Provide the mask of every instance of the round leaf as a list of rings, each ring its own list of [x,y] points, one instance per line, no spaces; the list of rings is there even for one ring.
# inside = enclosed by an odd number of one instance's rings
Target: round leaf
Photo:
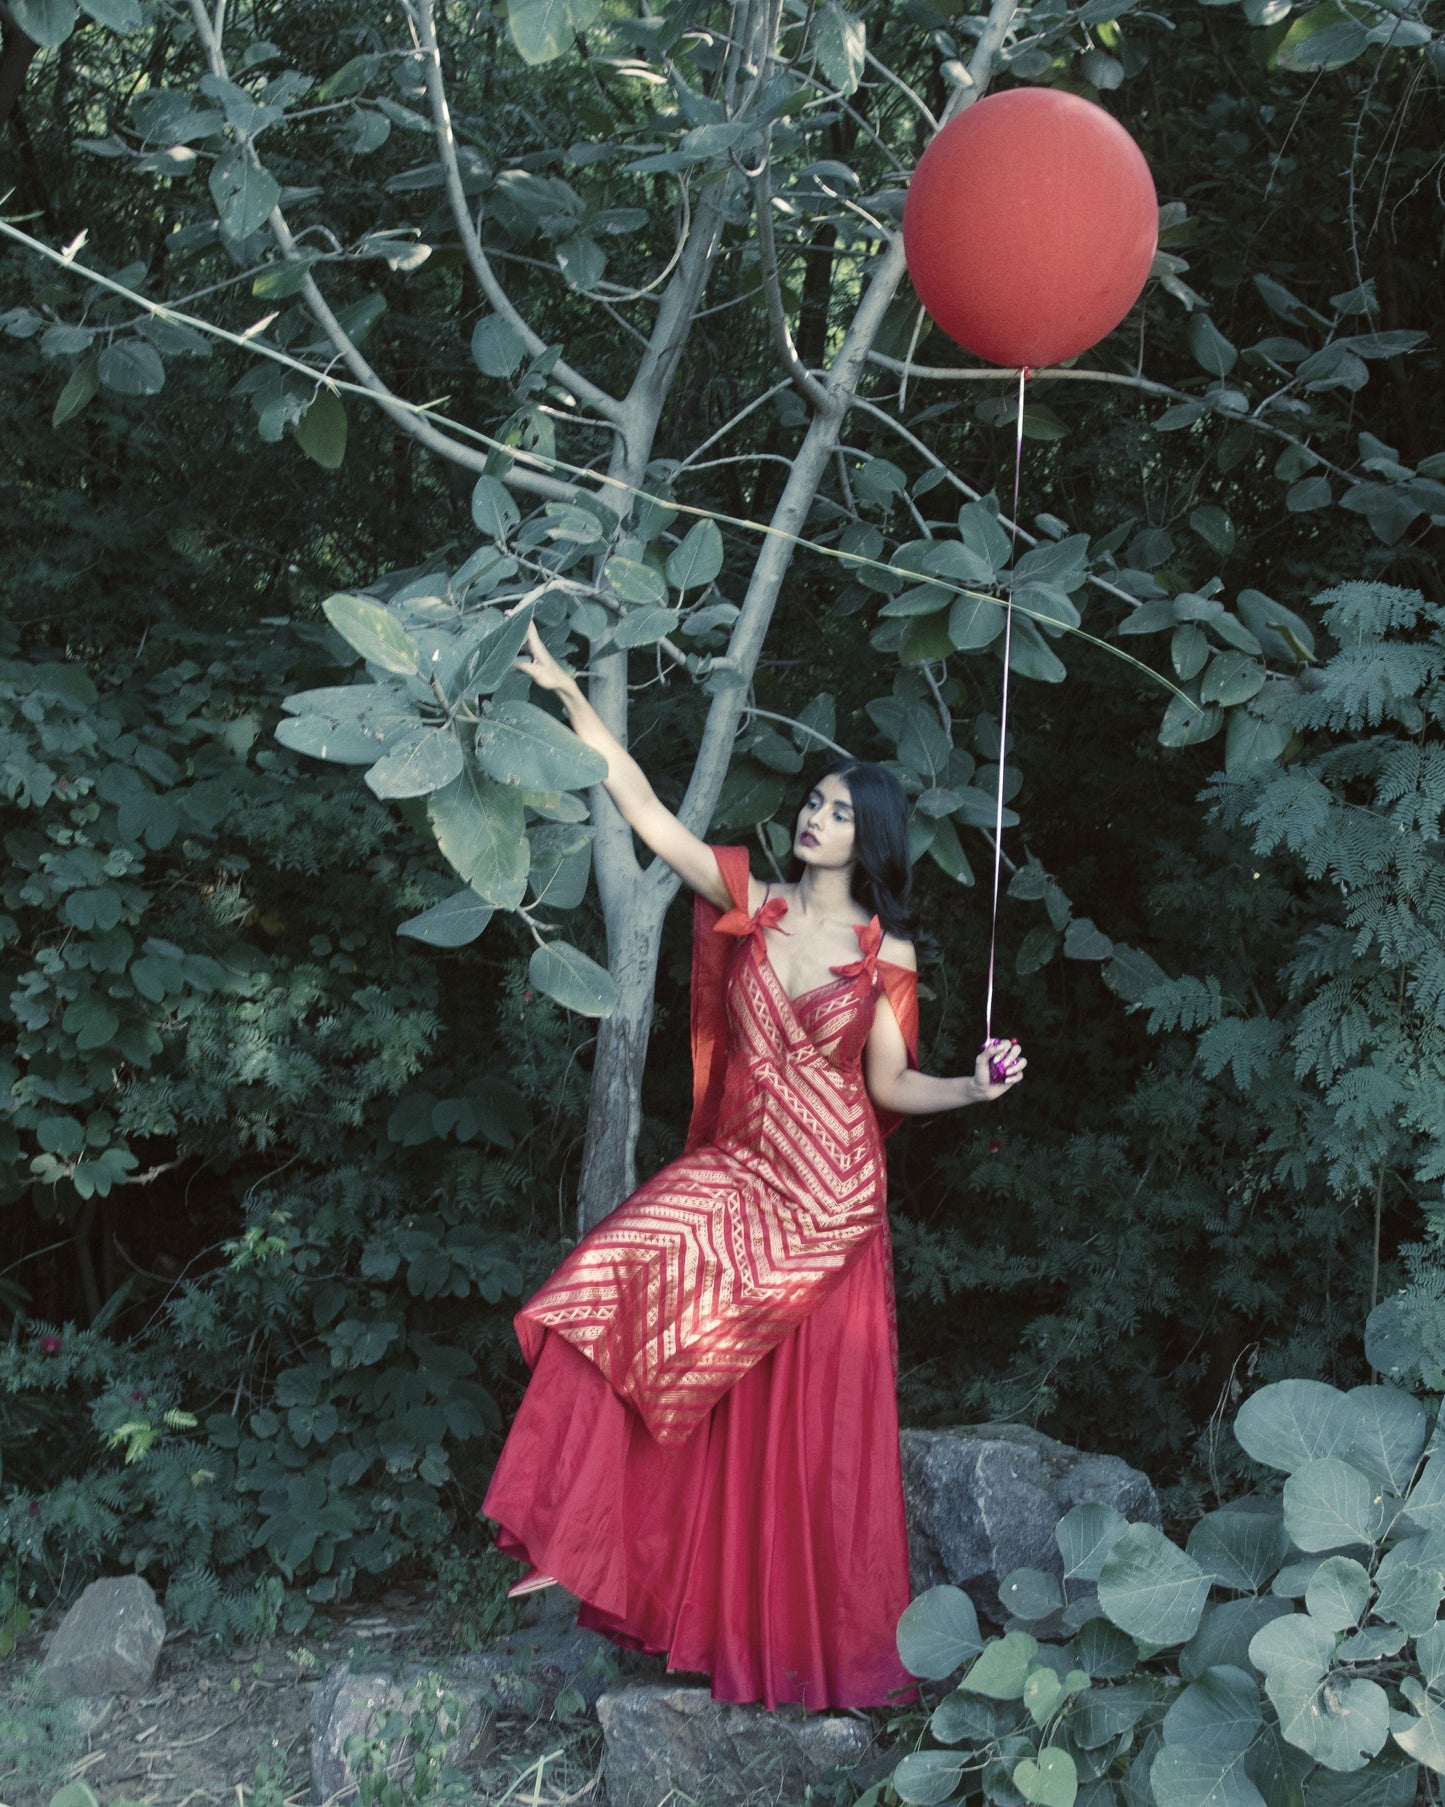
[[[1167,1744],[1154,1758],[1149,1770],[1149,1782],[1155,1807],[1266,1807],[1265,1799],[1246,1772],[1243,1752]]]
[[[1330,1551],[1358,1544],[1373,1544],[1383,1524],[1383,1505],[1369,1479],[1345,1461],[1332,1457],[1305,1464],[1286,1479],[1283,1495],[1285,1529],[1297,1547],[1306,1552]]]
[[[472,357],[484,375],[509,380],[520,367],[526,356],[526,344],[510,321],[494,313],[483,318],[473,331],[471,342]]]
[[[608,771],[606,758],[583,743],[573,732],[537,706],[521,701],[497,703],[477,724],[475,745],[478,764],[491,778],[537,791],[576,789],[602,780]]]
[[[475,891],[468,887],[453,894],[427,910],[399,924],[396,932],[437,947],[454,948],[469,944],[481,935],[494,913],[492,906],[483,901]]]
[[[721,570],[724,552],[721,534],[714,520],[706,519],[697,522],[667,559],[666,572],[668,583],[680,591],[702,587],[713,582]]]
[[[337,632],[370,663],[389,671],[414,675],[420,671],[420,650],[400,622],[386,609],[367,598],[343,593],[331,596],[323,602],[323,611]]]
[[[1014,1784],[1026,1801],[1040,1807],[1073,1807],[1078,1790],[1077,1768],[1072,1757],[1062,1749],[1055,1747],[1041,1751],[1037,1760],[1026,1758],[1017,1764],[1013,1772]]]
[[[1062,1555],[1065,1580],[1097,1581],[1108,1555],[1128,1527],[1128,1522],[1115,1507],[1096,1501],[1075,1506],[1061,1518],[1055,1529],[1055,1540]]]
[[[1305,1602],[1309,1616],[1328,1630],[1338,1632],[1351,1628],[1360,1622],[1367,1608],[1372,1590],[1369,1574],[1361,1564],[1349,1557],[1330,1557],[1317,1568],[1306,1587]]]
[[[365,783],[378,798],[397,799],[426,796],[450,784],[462,771],[464,761],[461,747],[450,727],[423,732],[389,751],[366,773]]]
[[[64,42],[71,34],[77,22],[77,7],[74,0],[11,0],[11,11],[16,23],[23,32],[41,47],[52,48]]]
[[[892,1783],[902,1801],[928,1807],[949,1800],[962,1776],[963,1760],[941,1751],[921,1751],[906,1755],[893,1772]]]
[[[310,405],[292,429],[296,441],[306,455],[323,468],[332,471],[339,469],[344,460],[348,435],[347,413],[341,396],[329,388],[319,386]]]
[[[217,208],[221,230],[230,240],[244,239],[264,225],[280,199],[280,187],[269,173],[241,149],[237,150],[213,166],[209,179],[210,192]]]
[[[1010,1573],[999,1586],[1000,1603],[1015,1617],[1028,1621],[1043,1619],[1061,1608],[1063,1600],[1059,1582],[1052,1574],[1032,1568],[1020,1568]]]
[[[1264,1386],[1244,1402],[1235,1418],[1234,1433],[1243,1450],[1255,1460],[1288,1473],[1308,1462],[1346,1452],[1357,1431],[1357,1408],[1345,1393],[1324,1383],[1307,1380],[1288,1380]]]
[[[533,986],[575,1013],[590,1017],[608,1017],[616,1006],[617,992],[615,981],[607,970],[568,943],[552,942],[534,951],[529,966],[529,976]]]
[[[138,339],[120,339],[106,347],[99,355],[97,369],[100,382],[117,394],[129,396],[149,396],[159,393],[165,382],[165,368],[159,355],[148,342]]]
[[[1339,1673],[1307,1683],[1289,1673],[1277,1672],[1266,1677],[1266,1691],[1277,1713],[1282,1737],[1333,1771],[1356,1772],[1383,1748],[1390,1731],[1389,1700],[1381,1686],[1367,1679],[1348,1679]]]
[[[914,1600],[900,1618],[896,1634],[899,1657],[911,1675],[924,1679],[943,1679],[982,1650],[976,1611],[970,1598],[960,1588],[944,1585],[931,1588]]]
[[[1118,1626],[1140,1640],[1159,1646],[1178,1644],[1188,1639],[1197,1627],[1209,1590],[1209,1580],[1196,1562],[1151,1526],[1133,1523],[1120,1537],[1104,1564],[1098,1579],[1101,1609]]]
[[[505,540],[508,534],[520,521],[519,507],[504,483],[493,477],[484,475],[479,477],[474,487],[471,500],[471,509],[474,522],[480,532],[494,540]]]
[[[428,798],[428,813],[439,848],[461,878],[474,888],[485,901],[499,908],[516,908],[524,895],[530,856],[522,801],[516,790],[495,784],[467,769],[448,786]]]
[[[1284,752],[1292,737],[1292,730],[1284,723],[1263,719],[1242,708],[1231,713],[1226,734],[1225,764],[1228,771],[1234,771],[1245,765],[1258,761],[1274,761]]]
[[[1357,1387],[1348,1396],[1358,1409],[1358,1429],[1347,1454],[1351,1463],[1398,1495],[1406,1493],[1427,1440],[1428,1420],[1424,1406],[1417,1398],[1397,1387],[1383,1384]]]
[[[1023,1632],[1010,1632],[1002,1638],[990,1641],[959,1683],[960,1689],[998,1700],[1021,1699],[1028,1673],[1038,1647],[1035,1639]]]
[[[996,598],[979,595],[962,595],[955,598],[951,606],[948,623],[948,636],[954,648],[960,651],[980,650],[993,644],[1001,634],[1004,623],[1004,608]]]
[[[1289,1545],[1277,1511],[1257,1512],[1226,1508],[1200,1518],[1188,1534],[1187,1551],[1217,1584],[1243,1592],[1257,1593],[1278,1571]]]
[[[1166,1744],[1182,1745],[1224,1753],[1244,1753],[1263,1725],[1258,1685],[1245,1670],[1228,1665],[1210,1669],[1184,1689],[1171,1706],[1162,1725]]]
[[[1265,668],[1245,652],[1229,651],[1216,656],[1204,674],[1200,689],[1201,700],[1206,704],[1215,703],[1228,707],[1242,703],[1259,692],[1265,682]]]

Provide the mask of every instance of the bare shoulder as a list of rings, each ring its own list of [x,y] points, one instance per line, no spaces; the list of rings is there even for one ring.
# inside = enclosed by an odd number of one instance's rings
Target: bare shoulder
[[[890,964],[912,971],[917,971],[917,961],[913,943],[907,939],[885,934],[880,950],[880,958]]]
[[[750,874],[749,879],[749,909],[753,914],[768,900],[781,897],[786,901],[791,900],[794,887],[786,883],[762,880]]]

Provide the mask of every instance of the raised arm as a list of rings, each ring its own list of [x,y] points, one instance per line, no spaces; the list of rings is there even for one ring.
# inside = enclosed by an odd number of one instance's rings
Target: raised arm
[[[887,996],[880,996],[864,1054],[866,1085],[875,1107],[900,1115],[928,1114],[999,1099],[1020,1082],[1027,1064],[1016,1042],[994,1041],[986,1045],[977,1058],[973,1074],[953,1077],[932,1076],[909,1068],[907,1046]],[[892,950],[885,943],[885,956],[895,964],[913,965],[912,949],[898,943]],[[990,1058],[1004,1059],[1006,1077],[996,1084],[989,1075]]]
[[[604,724],[575,681],[546,649],[534,624],[516,664],[540,688],[556,693],[578,738],[606,759],[609,768],[603,783],[619,811],[640,839],[677,873],[682,882],[724,911],[732,904],[711,848],[682,824],[658,798],[640,766]]]

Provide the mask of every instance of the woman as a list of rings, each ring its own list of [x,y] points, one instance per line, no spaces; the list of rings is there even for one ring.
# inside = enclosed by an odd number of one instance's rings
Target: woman
[[[896,1412],[896,1343],[879,1112],[893,1118],[996,1099],[1018,1083],[1026,1064],[1016,1044],[989,1044],[971,1075],[945,1079],[916,1072],[916,973],[906,911],[909,880],[904,792],[884,767],[844,760],[818,780],[796,818],[794,882],[769,886],[750,877],[746,849],[707,846],[663,807],[640,769],[531,629],[519,669],[561,699],[577,735],[608,760],[607,789],[628,824],[697,894],[692,1001],[695,1107],[686,1153],[641,1187],[580,1243],[516,1319],[533,1376],[485,1500],[502,1548],[530,1565],[518,1592],[560,1581],[582,1601],[578,1619],[626,1645],[665,1654],[670,1668],[710,1673],[715,1698],[823,1707],[880,1705],[910,1682],[895,1653],[895,1626],[910,1597]]]

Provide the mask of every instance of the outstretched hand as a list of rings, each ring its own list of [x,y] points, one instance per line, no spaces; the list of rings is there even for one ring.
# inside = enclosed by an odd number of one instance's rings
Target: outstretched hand
[[[974,1080],[984,1100],[993,1101],[1003,1096],[1021,1081],[1028,1061],[1023,1057],[1020,1045],[1016,1040],[996,1038],[985,1043],[975,1062]],[[990,1072],[991,1062],[999,1062],[1004,1076],[1001,1081],[995,1081]]]
[[[515,669],[525,673],[539,688],[551,691],[560,690],[576,683],[545,646],[534,623],[529,625],[526,640],[519,656],[514,662]]]

